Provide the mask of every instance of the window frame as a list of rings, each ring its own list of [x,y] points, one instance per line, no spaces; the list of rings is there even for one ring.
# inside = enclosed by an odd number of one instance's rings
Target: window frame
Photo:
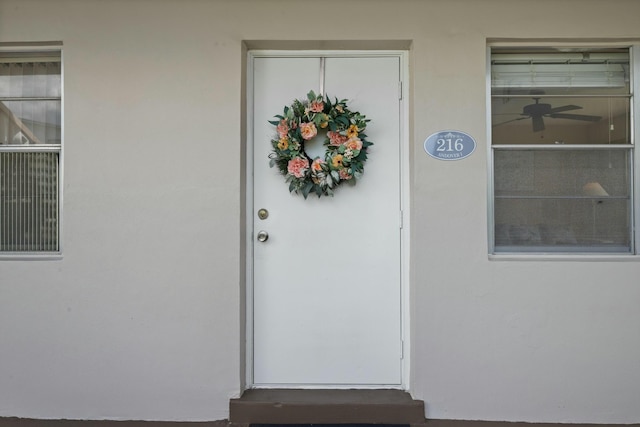
[[[488,42],[486,52],[486,104],[487,126],[487,230],[489,260],[575,260],[579,261],[600,260],[610,260],[639,261],[640,230],[638,226],[640,222],[640,151],[637,147],[636,137],[640,135],[640,117],[636,116],[640,113],[640,44],[611,44],[589,43],[565,44],[549,42],[534,44]],[[630,82],[629,128],[630,134],[630,145],[617,147],[629,151],[631,164],[629,181],[630,211],[630,252],[613,252],[580,250],[576,251],[534,251],[525,249],[521,251],[496,251],[496,226],[495,193],[496,192],[494,154],[498,150],[509,150],[509,145],[493,145],[492,116],[492,69],[491,65],[492,51],[501,48],[507,48],[527,50],[539,48],[595,49],[602,48],[623,48],[629,50]],[[560,147],[559,149],[597,149],[597,145],[573,145]],[[558,149],[549,145],[531,147],[540,150]],[[518,146],[519,150],[527,146]]]
[[[8,145],[0,145],[0,151],[7,152],[58,152],[58,174],[57,178],[58,204],[57,208],[58,250],[54,251],[0,251],[0,260],[59,260],[63,258],[64,232],[63,228],[64,184],[64,127],[65,118],[64,73],[64,63],[62,42],[36,43],[0,43],[0,52],[4,54],[11,53],[28,56],[35,56],[39,53],[56,53],[60,59],[60,144],[43,144],[22,146]]]

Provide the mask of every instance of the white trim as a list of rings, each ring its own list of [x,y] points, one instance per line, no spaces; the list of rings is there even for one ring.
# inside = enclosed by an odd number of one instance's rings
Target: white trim
[[[253,61],[254,57],[250,50],[247,54],[246,85],[246,163],[245,167],[246,185],[246,197],[245,228],[246,232],[245,251],[246,280],[245,285],[245,338],[244,342],[245,348],[245,376],[244,380],[245,388],[253,388],[253,344],[254,340],[253,317],[254,284],[253,267],[254,249],[253,240],[253,206],[254,194],[253,181],[254,137],[253,130],[254,78]]]
[[[633,195],[634,201],[633,205],[634,213],[632,220],[633,233],[632,234],[631,250],[640,261],[639,244],[640,246],[640,174],[638,171],[640,167],[640,154],[636,138],[640,135],[640,120],[637,116],[640,112],[640,78],[636,78],[640,72],[640,44],[635,44],[630,47],[630,57],[631,71],[630,75],[631,81],[631,87],[633,98],[630,106],[631,112],[631,141],[634,147],[633,151],[634,155],[633,160],[634,164],[631,170],[632,176],[631,183],[632,187],[630,190]]]
[[[398,390],[407,391],[407,389],[401,384],[396,385],[382,384],[368,384],[364,385],[360,384],[333,384],[329,386],[325,384],[304,384],[301,388],[300,384],[276,383],[278,384],[260,383],[262,384],[247,385],[247,388],[266,390],[273,389],[286,389],[309,390],[324,390],[328,389],[335,390],[352,390],[356,389],[361,390],[379,390],[383,389],[390,390]]]
[[[493,157],[492,134],[492,107],[491,84],[491,46],[486,47],[486,98],[486,130],[487,170],[487,248],[490,260],[494,253],[495,234],[494,209],[494,178]]]
[[[396,51],[400,59],[401,93],[400,108],[400,187],[402,220],[401,239],[401,299],[402,327],[401,335],[403,348],[402,371],[402,381],[401,385],[404,390],[410,390],[411,325],[410,300],[411,283],[410,270],[410,244],[411,232],[410,199],[411,195],[410,166],[410,153],[411,149],[409,119],[410,114],[409,105],[409,89],[410,85],[409,62],[409,51]]]
[[[282,57],[294,57],[298,58],[313,57],[323,57],[327,58],[332,57],[353,57],[355,56],[364,58],[369,57],[376,57],[393,56],[400,57],[402,61],[407,51],[397,50],[318,50],[306,50],[302,51],[288,50],[250,50],[248,53],[248,57],[249,61],[254,58],[267,57],[273,58]]]
[[[64,238],[63,227],[64,217],[63,213],[64,203],[64,176],[65,130],[65,92],[64,53],[61,45],[59,48],[60,58],[60,73],[61,117],[61,136],[59,158],[59,166],[58,168],[59,174],[58,178],[59,182],[59,189],[58,194],[59,198],[58,227],[58,246],[60,257],[61,259],[64,252]]]
[[[398,57],[400,61],[400,77],[403,82],[400,103],[400,207],[402,213],[401,224],[401,280],[400,287],[401,309],[401,327],[400,336],[402,340],[403,350],[401,381],[401,385],[360,385],[342,384],[330,386],[336,389],[381,389],[379,388],[410,390],[410,356],[411,352],[410,339],[410,252],[410,178],[409,167],[410,163],[409,122],[409,58],[408,51],[402,50],[365,51],[349,50],[340,51],[328,50],[283,51],[279,50],[248,50],[247,55],[247,76],[246,80],[247,90],[247,111],[246,178],[247,185],[246,192],[246,253],[245,350],[245,388],[254,388],[253,373],[253,245],[253,216],[254,212],[253,199],[253,118],[252,114],[253,98],[253,63],[255,58],[266,57],[376,57],[391,56]],[[261,383],[260,388],[288,387],[284,384],[270,386]],[[327,388],[327,386],[305,385],[305,388]],[[300,385],[290,385],[295,388]]]
[[[489,254],[489,260],[498,261],[553,261],[576,262],[640,262],[640,256],[630,254],[628,255],[619,254],[611,255],[606,255],[598,253],[594,254],[582,253],[573,254],[561,253],[557,254],[553,253],[543,253],[539,254],[525,253],[521,254],[509,253]]]

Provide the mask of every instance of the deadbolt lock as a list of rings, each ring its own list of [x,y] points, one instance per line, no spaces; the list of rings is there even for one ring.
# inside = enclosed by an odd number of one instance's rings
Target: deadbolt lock
[[[269,213],[266,209],[262,208],[258,210],[258,217],[262,220],[266,219],[269,215]]]

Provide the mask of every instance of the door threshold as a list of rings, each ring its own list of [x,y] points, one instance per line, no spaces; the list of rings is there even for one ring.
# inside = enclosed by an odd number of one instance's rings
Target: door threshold
[[[251,389],[245,391],[240,398],[230,400],[230,422],[236,424],[421,424],[425,422],[424,401],[414,400],[408,392],[400,390],[381,389],[377,390],[361,389],[340,390],[334,389]]]

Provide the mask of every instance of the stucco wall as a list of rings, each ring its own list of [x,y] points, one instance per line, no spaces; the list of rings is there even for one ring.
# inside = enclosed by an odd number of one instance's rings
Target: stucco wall
[[[240,394],[242,381],[241,308],[243,304],[242,200],[243,44],[279,47],[273,40],[333,40],[353,49],[353,40],[411,41],[411,154],[411,393],[426,402],[429,418],[622,423],[640,422],[640,266],[639,262],[489,261],[487,253],[486,52],[487,39],[576,40],[599,42],[640,39],[640,2],[633,0],[538,0],[325,1],[259,0],[0,0],[0,42],[63,41],[64,81],[64,259],[57,261],[0,261],[0,416],[97,419],[208,420],[227,418],[228,398]],[[481,145],[471,157],[460,162],[439,162],[424,154],[422,143],[431,132],[453,128],[472,134]],[[303,42],[300,47],[318,47],[319,43]]]

